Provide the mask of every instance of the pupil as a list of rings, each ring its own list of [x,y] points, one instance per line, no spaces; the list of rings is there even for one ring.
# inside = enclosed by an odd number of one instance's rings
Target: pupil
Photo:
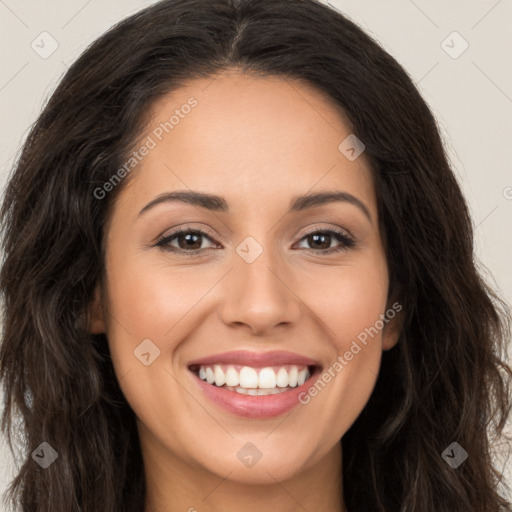
[[[311,235],[314,241],[317,242],[318,242],[320,238],[326,238],[331,236],[329,235],[324,235],[314,234],[316,235]],[[328,243],[326,247],[322,247],[324,248],[328,248],[330,245],[330,243]],[[321,243],[320,245],[322,245]]]
[[[191,248],[197,248],[191,246],[198,243],[197,242],[198,238],[199,240],[199,235],[195,234],[187,234],[181,236],[187,240],[186,248],[188,249]],[[196,240],[192,240],[192,238],[195,238]],[[187,242],[192,242],[192,244],[191,244]],[[200,247],[200,242],[199,245]]]

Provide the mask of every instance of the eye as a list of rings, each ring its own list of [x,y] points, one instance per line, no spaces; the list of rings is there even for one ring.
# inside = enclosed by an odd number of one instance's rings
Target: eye
[[[207,239],[213,242],[213,237],[200,230],[196,230],[184,228],[180,228],[174,232],[159,239],[156,245],[170,251],[189,253],[195,253],[203,251],[202,243],[203,239]],[[178,247],[171,245],[175,240],[177,243]]]
[[[213,233],[210,234],[198,229],[180,228],[173,232],[160,238],[155,245],[168,251],[193,255],[198,255],[213,248],[204,248],[202,242],[206,239],[213,243],[218,249],[219,245],[215,242]],[[300,240],[312,244],[311,248],[306,248],[308,251],[323,254],[328,254],[348,249],[355,246],[355,242],[349,234],[343,230],[329,229],[323,229],[309,232]],[[339,245],[331,248],[332,241],[338,241]]]
[[[312,243],[313,247],[321,250],[311,249],[307,249],[314,252],[319,252],[323,254],[328,254],[344,250],[346,250],[355,246],[355,242],[344,230],[328,229],[318,230],[307,233],[300,241],[304,240],[308,243]],[[331,247],[331,241],[336,240],[341,244],[335,247]]]

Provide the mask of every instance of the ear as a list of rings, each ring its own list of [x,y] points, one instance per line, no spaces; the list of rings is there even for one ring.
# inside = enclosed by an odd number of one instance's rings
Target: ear
[[[105,320],[104,315],[104,307],[101,286],[99,282],[95,288],[93,301],[91,303],[89,307],[89,331],[93,334],[100,334],[106,332]]]
[[[404,318],[404,309],[402,305],[399,301],[394,301],[392,304],[390,300],[385,313],[384,326],[382,330],[382,350],[387,351],[394,347],[397,343],[400,337],[403,328]]]

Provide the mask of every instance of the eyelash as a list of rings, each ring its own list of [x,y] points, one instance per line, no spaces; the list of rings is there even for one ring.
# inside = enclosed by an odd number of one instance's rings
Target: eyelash
[[[216,250],[212,248],[208,249],[187,250],[170,246],[170,242],[180,236],[187,234],[195,234],[207,238],[214,243],[213,233],[208,233],[198,229],[180,228],[169,235],[161,237],[154,246],[160,247],[167,251],[181,253],[184,255],[199,256],[205,251]],[[322,250],[306,249],[310,252],[326,255],[350,249],[356,245],[354,239],[349,236],[345,231],[336,229],[318,229],[305,233],[299,242],[312,235],[319,234],[324,234],[333,235],[341,244],[337,247]]]

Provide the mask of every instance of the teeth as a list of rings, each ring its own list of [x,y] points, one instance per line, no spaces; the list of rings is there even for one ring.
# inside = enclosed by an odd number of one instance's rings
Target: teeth
[[[236,387],[226,386],[226,389],[237,392],[237,393],[242,394],[256,396],[262,396],[281,393],[287,391],[292,388],[281,389],[277,388],[271,389],[247,389],[240,387]]]
[[[206,367],[205,371],[206,373],[206,379],[207,383],[211,384],[213,383],[215,379],[213,370],[209,367]]]
[[[298,370],[296,366],[293,366],[288,373],[288,385],[292,387],[296,387],[298,380]]]
[[[272,368],[267,367],[260,370],[259,377],[259,388],[271,389],[276,387],[276,374]]]
[[[245,366],[241,369],[239,378],[240,382],[240,386],[246,388],[258,388],[258,375],[255,369],[250,367]]]
[[[226,386],[232,386],[234,387],[239,385],[239,373],[231,366],[230,365],[227,369],[225,376],[226,380]]]
[[[198,374],[200,379],[214,385],[244,394],[248,394],[253,396],[279,393],[301,385],[309,378],[310,374],[309,370],[306,366],[289,365],[274,367],[255,368],[247,366],[241,366],[216,364],[214,365],[200,366]]]
[[[287,387],[289,384],[289,379],[288,372],[284,369],[286,368],[280,368],[276,376],[276,383],[278,387]]]
[[[215,364],[214,369],[215,384],[220,387],[220,386],[224,385],[225,381],[225,376],[224,372],[220,366]]]

